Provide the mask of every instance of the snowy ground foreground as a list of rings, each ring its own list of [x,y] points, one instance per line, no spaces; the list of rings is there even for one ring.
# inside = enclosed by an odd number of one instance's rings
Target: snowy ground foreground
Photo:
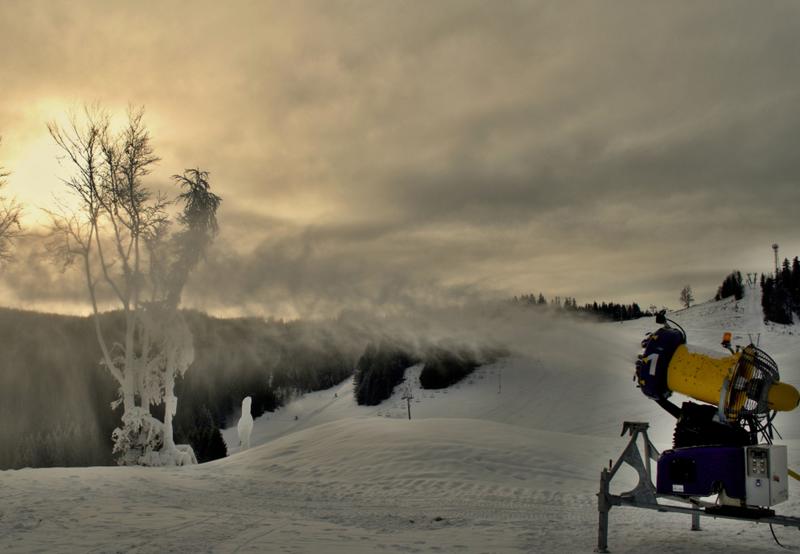
[[[596,542],[596,494],[600,468],[618,455],[627,440],[618,436],[623,419],[651,421],[654,441],[662,449],[668,447],[673,422],[632,384],[633,363],[643,332],[654,327],[652,318],[635,322],[584,325],[554,323],[519,354],[478,371],[465,382],[437,393],[413,388],[412,421],[408,421],[400,392],[382,405],[371,408],[355,406],[350,383],[304,397],[255,421],[251,449],[237,453],[235,427],[224,432],[232,455],[216,462],[180,469],[111,468],[27,470],[0,472],[0,549],[4,552],[490,552],[591,552]],[[610,545],[613,552],[780,552],[765,525],[703,519],[703,532],[690,532],[688,517],[617,507],[611,512]],[[689,333],[690,342],[716,350],[723,330],[731,330],[744,344],[748,333],[761,334],[761,345],[779,362],[783,380],[800,385],[800,345],[794,327],[763,326],[756,293],[742,301],[708,302],[672,315]],[[789,445],[790,466],[800,470],[800,412],[778,417],[777,424]],[[776,507],[779,514],[800,515],[800,485],[790,483],[790,501]],[[777,536],[794,550],[800,550],[800,532],[777,527]],[[621,475],[620,486],[633,484],[631,471]],[[420,369],[409,372],[412,384]]]

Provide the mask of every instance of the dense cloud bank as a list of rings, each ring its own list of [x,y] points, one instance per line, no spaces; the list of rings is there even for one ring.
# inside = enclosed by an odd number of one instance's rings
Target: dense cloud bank
[[[720,272],[732,267],[759,270],[770,262],[772,241],[797,249],[800,160],[794,146],[800,133],[800,57],[795,55],[800,6],[792,3],[712,2],[401,2],[313,2],[203,3],[143,2],[135,6],[88,1],[76,4],[11,1],[0,5],[0,49],[15,53],[0,60],[4,88],[0,111],[4,166],[13,172],[8,186],[22,200],[46,205],[59,184],[59,166],[35,174],[31,167],[43,163],[24,149],[41,143],[46,120],[62,116],[71,103],[100,99],[116,110],[130,101],[146,105],[161,166],[150,180],[162,187],[171,175],[197,163],[210,170],[215,189],[225,198],[217,257],[194,282],[193,306],[285,315],[331,314],[352,303],[388,305],[467,292],[511,295],[535,288],[585,301],[600,297],[675,306],[680,287],[688,281],[701,298],[713,296]],[[32,271],[5,285],[4,302],[20,305],[31,295],[53,304],[74,302],[75,288],[68,287],[54,300],[48,271]]]

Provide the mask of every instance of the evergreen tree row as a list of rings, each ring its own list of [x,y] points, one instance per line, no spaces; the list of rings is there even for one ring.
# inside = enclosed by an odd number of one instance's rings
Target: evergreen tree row
[[[600,303],[594,302],[579,306],[574,297],[565,297],[555,296],[549,303],[541,292],[537,295],[531,294],[514,297],[512,302],[518,306],[549,307],[568,312],[574,312],[594,315],[606,320],[621,321],[635,319],[652,314],[651,312],[643,311],[637,303],[627,304],[610,303],[604,302]]]
[[[734,271],[726,277],[716,293],[715,298],[718,301],[732,296],[737,300],[741,300],[744,296],[744,286],[742,276],[739,271]]]
[[[800,315],[800,260],[796,256],[790,264],[789,259],[784,259],[781,268],[774,277],[762,274],[761,278],[762,296],[762,307],[765,321],[771,321],[784,324],[791,324],[793,320],[793,313]]]
[[[581,308],[575,308],[580,312],[593,314],[607,320],[614,321],[622,321],[638,319],[646,315],[653,315],[648,312],[644,312],[637,303],[627,304],[609,303],[603,302],[599,304],[596,301],[590,304],[586,304]]]
[[[455,384],[474,371],[480,364],[474,353],[469,349],[464,348],[451,350],[439,347],[433,347],[426,353],[424,366],[420,374],[420,386],[424,389],[443,389]]]
[[[385,341],[377,345],[369,344],[359,359],[354,376],[354,393],[358,405],[377,405],[390,397],[396,386],[404,382],[406,369],[417,363],[423,363],[419,378],[421,389],[439,389],[446,388],[460,381],[482,365],[490,363],[509,354],[504,348],[488,346],[476,349],[448,342],[420,347],[421,353],[416,355],[411,347],[394,344]]]
[[[354,378],[354,394],[358,404],[371,406],[379,404],[390,397],[395,387],[404,380],[405,370],[416,363],[416,359],[410,354],[408,348],[384,341],[377,345],[373,343],[369,344],[357,362]]]

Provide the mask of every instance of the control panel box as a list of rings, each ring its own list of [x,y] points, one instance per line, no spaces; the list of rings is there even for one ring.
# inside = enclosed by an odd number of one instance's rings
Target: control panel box
[[[751,506],[758,506],[767,507],[788,500],[788,476],[787,449],[785,445],[757,445],[744,447],[745,465],[745,475],[746,503]]]

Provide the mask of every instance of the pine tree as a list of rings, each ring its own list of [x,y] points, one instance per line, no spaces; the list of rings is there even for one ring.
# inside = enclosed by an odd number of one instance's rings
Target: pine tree
[[[791,276],[791,296],[794,308],[794,310],[800,313],[800,259],[796,257],[792,261]]]
[[[764,281],[762,288],[762,307],[765,321],[772,321],[777,323],[786,324],[792,323],[792,319],[791,300],[780,280],[767,277]]]
[[[784,258],[780,272],[780,280],[782,286],[788,288],[791,282],[791,269],[788,258]]]
[[[718,289],[714,299],[718,301],[724,298],[734,296],[736,300],[741,300],[744,295],[744,287],[742,277],[740,271],[734,271],[725,278],[722,284]]]

